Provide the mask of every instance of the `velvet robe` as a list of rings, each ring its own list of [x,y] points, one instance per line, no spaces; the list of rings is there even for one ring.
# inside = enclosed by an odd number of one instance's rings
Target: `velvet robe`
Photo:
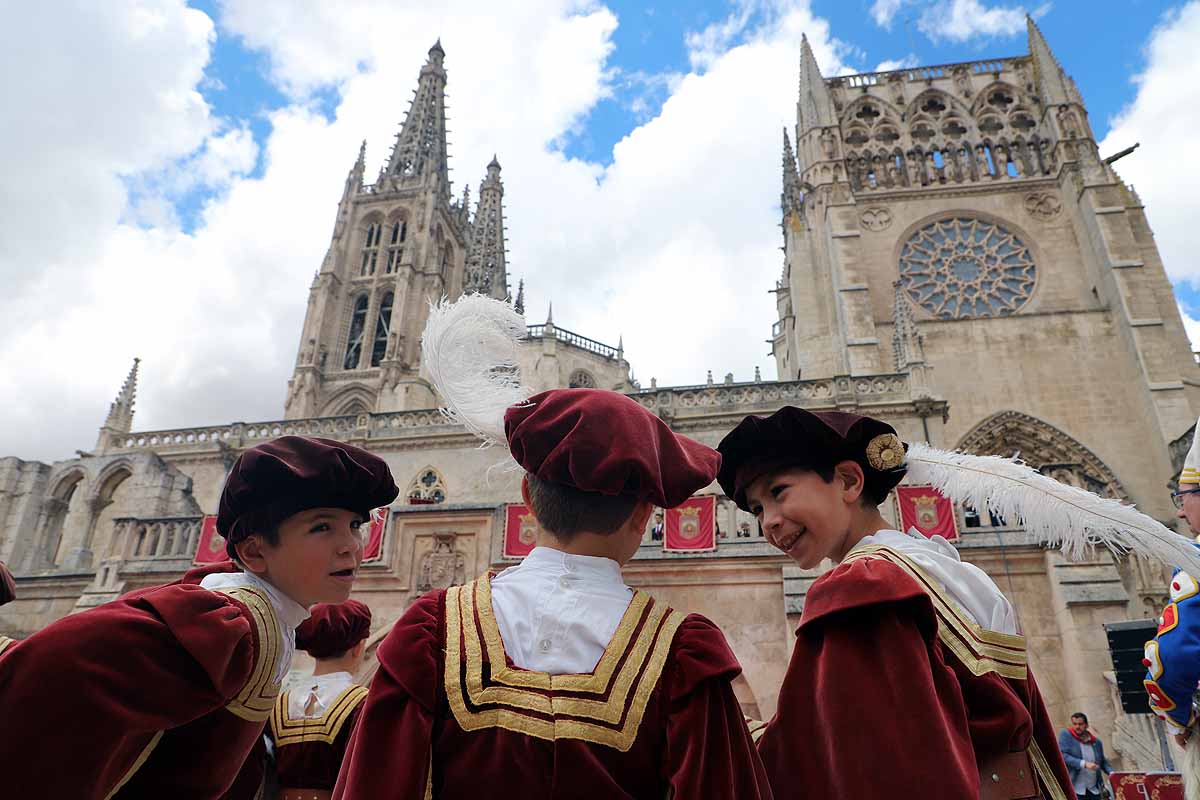
[[[250,799],[258,793],[263,773],[261,760],[247,758],[260,744],[265,723],[280,687],[273,678],[282,644],[276,616],[264,592],[246,588],[212,592],[190,581],[138,591],[96,608],[64,618],[8,648],[0,658],[0,703],[6,723],[0,726],[0,763],[21,767],[5,771],[5,796],[92,800],[170,797],[174,800]],[[184,580],[197,580],[215,568],[191,573]]]
[[[466,586],[432,592],[419,599],[398,622],[378,650],[379,667],[348,749],[333,797],[343,800],[382,800],[386,798],[436,798],[521,797],[576,800],[673,797],[753,800],[771,795],[730,683],[741,671],[721,632],[704,617],[677,613],[637,591],[603,656],[591,674],[552,675],[515,668],[505,654],[490,602],[490,581],[486,576]]]
[[[776,798],[824,798],[828,800],[885,797],[958,800],[980,796],[980,769],[1006,754],[1027,752],[1042,796],[1056,800],[1075,797],[1052,725],[1027,663],[1023,637],[986,631],[966,618],[940,586],[909,559],[886,547],[872,546],[851,552],[841,564],[815,581],[808,592],[793,654],[781,690],[776,716],[765,726],[751,725]]]
[[[288,692],[278,698],[268,726],[268,734],[273,741],[278,784],[281,789],[311,789],[329,791],[333,789],[345,754],[350,735],[355,726],[361,706],[367,695],[367,688],[351,684],[330,703],[325,713],[313,718],[293,719],[288,714]]]

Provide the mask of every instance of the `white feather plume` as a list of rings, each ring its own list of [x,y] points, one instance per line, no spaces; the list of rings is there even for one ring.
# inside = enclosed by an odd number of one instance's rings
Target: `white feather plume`
[[[906,459],[909,479],[915,484],[930,484],[952,500],[1021,525],[1033,537],[1042,543],[1059,546],[1070,559],[1080,560],[1099,544],[1119,553],[1131,551],[1184,569],[1194,576],[1200,568],[1200,551],[1191,540],[1180,535],[1133,507],[1054,480],[1013,459],[994,456],[981,456],[935,449],[923,444],[910,444]]]
[[[518,342],[526,333],[525,319],[508,303],[478,294],[469,294],[450,304],[445,299],[432,305],[422,338],[423,364],[434,386],[445,402],[443,412],[452,422],[461,424],[488,446],[505,440],[503,417],[508,407],[525,399],[526,394],[521,385],[517,364]]]

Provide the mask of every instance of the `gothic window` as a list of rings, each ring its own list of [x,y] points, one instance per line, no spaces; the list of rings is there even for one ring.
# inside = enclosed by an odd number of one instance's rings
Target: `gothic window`
[[[880,116],[880,112],[872,106],[868,104],[864,104],[861,108],[855,115],[858,118],[863,120],[869,124],[873,123]]]
[[[902,247],[899,266],[901,282],[910,298],[930,313],[941,319],[955,319],[1006,316],[1017,312],[1030,299],[1036,280],[1036,267],[1028,247],[1015,235],[1000,225],[974,217],[956,216],[932,222],[917,230]]]
[[[981,131],[988,135],[991,135],[1003,129],[1003,123],[998,119],[994,117],[987,117],[978,124]]]
[[[364,294],[356,300],[351,317],[348,334],[348,340],[343,369],[350,370],[357,368],[361,355],[368,302],[368,297]]]
[[[407,234],[407,221],[401,220],[393,223],[390,235],[385,273],[390,274],[398,269],[403,255],[403,247]]]
[[[900,138],[899,134],[894,129],[888,128],[882,128],[875,136],[876,140],[882,142],[890,144]]]
[[[946,135],[952,138],[958,138],[967,132],[967,128],[962,125],[958,120],[952,119],[947,121],[942,128],[942,132]]]
[[[931,126],[927,123],[922,122],[914,125],[911,132],[911,136],[919,142],[925,142],[931,139],[935,136],[935,132]]]
[[[846,143],[856,146],[867,142],[869,138],[866,132],[860,128],[853,128],[848,134],[845,139]]]
[[[594,377],[585,370],[579,369],[571,373],[568,384],[568,388],[596,388],[596,383]]]
[[[451,246],[447,245],[443,249],[440,267],[440,271],[443,276],[447,274],[452,252]]]
[[[923,112],[935,117],[946,110],[946,105],[941,99],[936,96],[931,96],[920,107]]]
[[[375,222],[367,226],[360,268],[360,276],[367,276],[375,274],[379,246],[382,233],[382,224]]]
[[[446,490],[444,480],[438,471],[429,465],[420,471],[410,484],[407,493],[409,505],[436,504],[444,503],[446,497]]]
[[[998,89],[990,94],[987,102],[991,105],[1000,109],[1003,111],[1015,101],[1010,93],[1002,89]]]
[[[1028,130],[1036,126],[1036,123],[1030,115],[1023,113],[1012,115],[1011,122],[1012,127],[1022,131]]]
[[[383,296],[378,313],[371,356],[371,366],[375,367],[379,365],[385,355],[390,327],[390,319],[393,303],[393,294],[389,292]]]

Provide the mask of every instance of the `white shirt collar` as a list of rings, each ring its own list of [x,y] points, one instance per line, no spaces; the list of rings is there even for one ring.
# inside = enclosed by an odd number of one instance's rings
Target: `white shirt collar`
[[[353,675],[347,671],[340,671],[317,676],[311,676],[303,682],[309,686],[323,686],[341,684],[350,684],[354,682]]]
[[[550,572],[557,574],[568,572],[583,580],[593,580],[605,583],[620,583],[624,585],[619,564],[614,560],[604,557],[570,554],[548,547],[540,546],[534,548],[524,559],[521,566],[534,570]]]
[[[249,572],[242,571],[230,573],[216,573],[205,576],[199,585],[204,589],[215,590],[244,587],[257,589],[266,594],[278,620],[284,643],[274,678],[277,682],[281,682],[289,669],[295,649],[295,628],[310,616],[308,609],[301,605],[270,583]]]

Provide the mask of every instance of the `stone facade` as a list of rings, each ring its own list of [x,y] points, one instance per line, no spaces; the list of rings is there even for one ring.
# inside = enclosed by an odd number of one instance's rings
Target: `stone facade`
[[[770,413],[783,405],[856,411],[886,419],[908,440],[1021,458],[1055,478],[1136,504],[1161,520],[1173,517],[1167,489],[1200,406],[1200,378],[1138,197],[1099,156],[1081,97],[1031,22],[1028,56],[823,80],[804,41],[796,129],[784,138],[782,213],[786,264],[777,287],[779,319],[771,333],[780,380],[640,388],[622,350],[546,322],[530,325],[518,359],[523,379],[535,391],[561,386],[592,386],[625,392],[680,431],[713,445],[747,413]],[[224,477],[239,451],[280,434],[320,435],[364,445],[387,460],[400,487],[379,560],[365,566],[355,594],[376,612],[372,648],[415,597],[509,563],[501,549],[505,504],[519,501],[517,474],[493,468],[500,457],[443,417],[421,365],[419,339],[430,300],[469,291],[509,297],[499,160],[489,163],[473,215],[467,198],[451,200],[445,137],[443,50],[434,45],[389,161],[369,185],[362,150],[347,179],[328,252],[314,279],[282,420],[135,433],[136,363],[110,410],[93,451],[54,465],[0,459],[0,557],[17,572],[19,600],[0,611],[0,633],[23,636],[62,616],[135,589],[176,578],[192,559],[203,514],[215,512]],[[1102,553],[1075,565],[1029,541],[1023,531],[960,509],[961,553],[992,575],[1017,608],[1043,694],[1057,723],[1079,708],[1132,764],[1144,764],[1157,749],[1145,720],[1119,716],[1113,703],[1102,622],[1155,615],[1166,585],[1162,568]],[[748,715],[771,715],[807,590],[820,571],[801,571],[759,537],[737,538],[733,531],[752,519],[718,496],[719,549],[707,554],[670,554],[648,540],[626,570],[627,579],[677,607],[706,614],[723,628],[746,671],[735,688]]]

